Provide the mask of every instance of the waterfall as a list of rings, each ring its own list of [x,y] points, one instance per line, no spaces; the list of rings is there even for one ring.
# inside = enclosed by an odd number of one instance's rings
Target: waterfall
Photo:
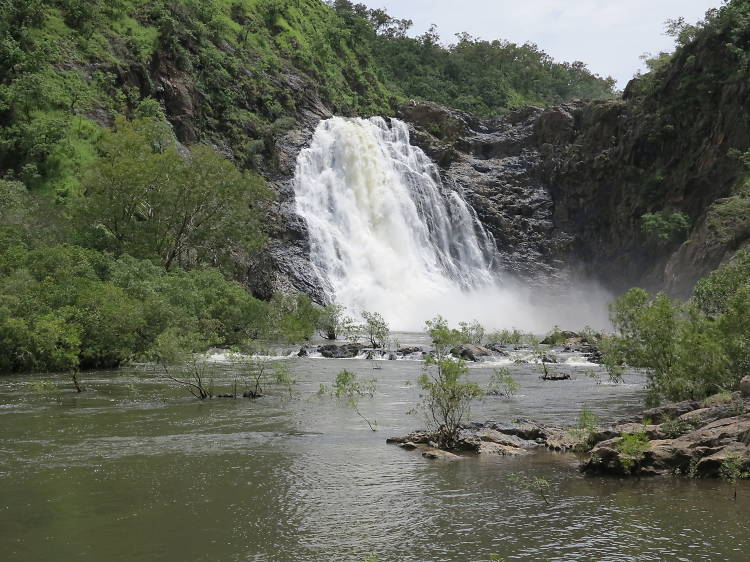
[[[528,309],[522,304],[517,291],[512,293],[498,287],[495,244],[461,194],[443,185],[438,169],[422,150],[410,144],[407,125],[399,120],[374,117],[368,120],[335,117],[319,123],[309,147],[298,155],[295,179],[296,212],[306,220],[309,230],[311,262],[323,285],[330,288],[332,301],[345,306],[353,315],[365,310],[381,313],[394,329],[422,329],[424,321],[440,313],[452,321],[477,319],[491,326],[509,326],[530,327]]]

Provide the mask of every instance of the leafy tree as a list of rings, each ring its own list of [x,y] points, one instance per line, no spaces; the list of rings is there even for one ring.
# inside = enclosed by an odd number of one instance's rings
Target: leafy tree
[[[164,123],[151,117],[130,122],[119,118],[113,131],[106,134],[103,143],[103,155],[89,169],[83,183],[85,197],[82,219],[97,246],[119,253],[128,253],[136,257],[159,259],[167,271],[176,264],[183,266],[205,263],[215,266],[224,265],[233,246],[248,252],[257,249],[262,241],[259,228],[260,206],[269,197],[261,179],[249,173],[242,173],[214,149],[203,145],[192,146],[185,157],[180,153]]]
[[[593,437],[598,428],[599,417],[584,404],[579,414],[576,427],[567,432],[576,442],[575,448],[579,451],[584,451],[590,449],[593,444]]]
[[[159,335],[149,351],[150,359],[158,365],[162,372],[164,377],[186,389],[191,395],[200,400],[212,399],[214,395],[213,382],[210,373],[208,363],[200,353],[205,347],[206,342],[201,338],[200,334],[185,332],[177,328],[169,328]]]
[[[469,322],[460,322],[459,327],[464,343],[467,343],[477,345],[481,345],[485,335],[485,328],[476,320]]]
[[[317,330],[321,336],[329,340],[346,339],[351,335],[354,330],[354,320],[345,314],[346,309],[343,305],[329,304],[323,308],[318,320]]]
[[[471,402],[483,396],[484,392],[476,383],[467,380],[468,368],[462,359],[454,359],[450,357],[450,349],[460,341],[460,332],[450,328],[441,316],[426,322],[427,332],[433,343],[433,353],[426,358],[424,371],[417,381],[422,393],[420,406],[430,427],[434,431],[439,446],[448,449],[454,448],[457,444],[461,425],[469,414]]]
[[[720,390],[735,387],[741,377],[737,369],[744,357],[740,348],[734,357],[729,352],[734,342],[745,340],[744,322],[739,315],[717,322],[705,316],[691,303],[683,304],[674,301],[662,294],[652,297],[643,289],[632,289],[611,305],[611,318],[620,335],[601,348],[605,356],[605,365],[612,366],[625,362],[633,366],[647,369],[648,378],[648,402],[655,405],[663,398],[674,400],[703,398]],[[743,309],[740,303],[738,311]]]
[[[490,378],[486,393],[489,395],[493,395],[511,398],[517,393],[520,388],[519,384],[512,376],[509,369],[504,368],[494,370]]]
[[[264,356],[258,357],[249,356],[236,352],[230,356],[231,365],[237,376],[245,382],[245,389],[242,396],[246,398],[259,398],[263,396],[267,388],[271,387],[284,388],[291,395],[296,382],[292,376],[287,362],[271,359],[266,352]],[[237,398],[238,394],[235,383],[234,397]]]
[[[387,323],[379,313],[373,313],[365,311],[361,315],[365,323],[363,326],[362,331],[369,340],[370,344],[374,348],[378,348],[385,349],[387,344],[388,338],[390,334],[390,329]]]
[[[329,395],[343,401],[356,412],[358,416],[364,420],[372,431],[376,431],[371,421],[363,415],[359,409],[359,402],[361,398],[366,397],[373,398],[377,382],[375,378],[370,379],[360,380],[356,373],[346,370],[342,370],[336,377],[332,387],[322,384],[318,393],[320,395]]]

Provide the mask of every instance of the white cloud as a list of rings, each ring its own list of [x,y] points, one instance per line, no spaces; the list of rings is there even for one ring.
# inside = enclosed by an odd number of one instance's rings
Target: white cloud
[[[514,0],[354,0],[375,8],[385,8],[393,17],[413,19],[415,33],[422,33],[434,22],[444,41],[452,42],[455,34],[464,31],[484,39],[504,39],[519,43],[530,42],[534,43],[558,60],[569,61],[582,60],[597,74],[615,76],[621,89],[642,66],[639,56],[647,52],[653,53],[672,49],[673,40],[663,34],[665,20],[682,16],[689,22],[700,20],[708,9],[718,7],[722,0],[528,0],[524,1]]]

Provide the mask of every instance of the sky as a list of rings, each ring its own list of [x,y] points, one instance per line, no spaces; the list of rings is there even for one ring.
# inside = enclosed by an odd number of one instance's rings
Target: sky
[[[639,57],[644,54],[673,50],[674,40],[664,34],[664,21],[682,16],[690,23],[701,20],[707,9],[719,7],[722,0],[355,0],[372,8],[384,8],[394,17],[414,20],[411,34],[419,35],[435,23],[444,43],[454,42],[456,33],[467,31],[473,36],[488,40],[503,39],[518,43],[532,42],[559,61],[583,60],[594,73],[616,78],[619,90],[644,66]]]

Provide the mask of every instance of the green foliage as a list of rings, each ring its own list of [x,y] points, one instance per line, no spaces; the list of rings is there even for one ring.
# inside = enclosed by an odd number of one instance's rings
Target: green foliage
[[[226,265],[230,254],[240,249],[249,252],[260,245],[258,205],[269,196],[260,177],[241,173],[213,148],[201,145],[191,147],[186,158],[180,154],[168,128],[163,122],[147,118],[131,122],[119,119],[112,131],[106,134],[102,145],[103,155],[89,169],[83,183],[85,197],[82,202],[81,225],[93,246],[119,254],[126,253],[140,258],[159,260],[167,270],[174,265],[185,267],[199,264]]]
[[[208,362],[199,352],[205,348],[206,342],[202,338],[200,334],[182,331],[176,328],[168,328],[158,336],[149,351],[150,358],[160,367],[165,377],[186,389],[194,397],[201,400],[213,398],[213,381],[211,377]]]
[[[316,328],[320,336],[328,340],[347,339],[353,334],[355,328],[353,319],[345,314],[346,308],[343,306],[335,304],[329,304],[324,307],[320,314]]]
[[[682,234],[686,233],[690,228],[690,220],[684,213],[676,212],[669,214],[662,212],[660,213],[646,213],[641,218],[641,227],[644,232],[657,239],[663,241],[671,240]]]
[[[483,342],[485,334],[485,328],[476,320],[469,322],[459,322],[459,329],[462,339],[462,343],[466,343],[476,345],[481,345]]]
[[[251,335],[251,339],[265,339],[273,341],[292,343],[297,343],[309,340],[314,333],[319,322],[320,308],[314,305],[309,297],[303,294],[293,295],[275,294],[271,300],[267,309],[265,322],[259,326],[259,330]]]
[[[517,393],[520,388],[519,383],[513,378],[509,369],[505,368],[494,369],[485,394],[511,398]]]
[[[321,384],[318,395],[329,395],[339,400],[343,401],[351,408],[366,422],[371,430],[375,432],[374,423],[364,416],[359,409],[359,401],[364,397],[373,398],[377,382],[375,378],[360,380],[356,373],[347,370],[343,370],[337,374],[332,387]]]
[[[271,359],[266,350],[253,350],[261,352],[262,356],[249,356],[235,351],[230,356],[230,363],[235,374],[235,382],[241,381],[244,389],[242,396],[246,398],[261,398],[269,387],[284,389],[291,396],[296,382],[286,361],[282,361]],[[238,397],[237,384],[235,384],[234,397]]]
[[[533,44],[518,45],[507,41],[484,41],[464,33],[457,35],[457,42],[447,47],[441,46],[435,26],[417,38],[407,36],[411,21],[393,19],[382,10],[368,10],[364,6],[341,0],[336,0],[333,4],[338,14],[355,24],[361,31],[359,37],[368,44],[382,68],[388,82],[394,90],[399,88],[407,97],[435,101],[486,117],[525,105],[548,105],[575,98],[600,98],[613,96],[614,79],[605,79],[591,73],[582,62],[558,63]]]
[[[719,471],[720,477],[727,482],[734,485],[734,499],[736,502],[737,492],[737,480],[744,479],[750,478],[750,471],[743,470],[744,462],[742,457],[735,453],[729,453],[722,462]]]
[[[461,339],[461,333],[457,330],[449,328],[446,321],[439,316],[426,322],[427,332],[433,343],[433,352],[426,360],[423,374],[418,378],[418,385],[422,391],[420,407],[424,414],[430,429],[434,431],[439,446],[448,449],[454,448],[457,443],[461,424],[469,414],[471,402],[483,396],[484,392],[476,383],[467,380],[468,368],[463,360],[450,358],[450,349]]]
[[[553,346],[557,346],[562,344],[568,339],[568,335],[557,326],[554,326],[552,331],[547,334],[544,339],[544,343]]]
[[[686,420],[675,419],[671,420],[667,419],[661,423],[660,428],[667,438],[672,439],[677,438],[694,429],[694,425]]]
[[[491,343],[498,343],[502,345],[520,345],[524,338],[524,334],[515,328],[511,330],[506,329],[491,333],[487,337],[487,341]]]
[[[721,477],[729,482],[733,483],[742,478],[750,478],[750,473],[743,471],[742,472],[743,460],[738,454],[728,454],[722,463],[720,471]]]
[[[374,348],[386,349],[390,333],[390,329],[387,323],[379,313],[374,313],[363,311],[362,316],[365,323],[362,327],[362,331],[367,339],[369,339],[370,345]]]
[[[745,292],[738,293],[732,301],[732,308],[719,318],[708,317],[692,303],[679,303],[661,294],[652,298],[645,290],[633,289],[616,301],[611,308],[611,320],[620,333],[602,346],[606,364],[616,370],[624,361],[632,366],[646,369],[648,377],[649,403],[655,404],[664,398],[672,400],[700,399],[721,390],[736,388],[745,368],[750,363],[746,342],[750,329],[747,313],[750,308],[750,299]]]
[[[31,249],[21,246],[14,246],[0,253],[0,372],[43,370],[61,371],[83,368],[111,367],[148,353],[160,334],[171,329],[174,337],[196,335],[203,345],[233,345],[249,339],[304,339],[314,333],[315,309],[306,297],[279,297],[270,303],[257,300],[238,284],[228,281],[217,270],[166,271],[150,262],[124,255],[118,259],[96,251],[75,246],[60,245]]]
[[[634,433],[632,434],[623,434],[619,442],[616,447],[619,453],[619,459],[623,469],[628,473],[632,473],[637,469],[645,454],[650,448],[650,444],[648,438],[642,433]]]
[[[543,477],[531,476],[524,474],[512,474],[507,478],[520,487],[538,493],[547,505],[549,505],[547,494],[551,486],[550,482]]]
[[[576,442],[575,449],[579,451],[585,451],[591,448],[593,445],[594,436],[598,429],[599,417],[584,404],[579,415],[576,427],[568,431],[569,436]]]
[[[738,253],[733,260],[714,271],[696,284],[693,299],[703,313],[713,316],[724,314],[729,310],[730,304],[739,292],[750,287],[750,251],[745,250]]]

